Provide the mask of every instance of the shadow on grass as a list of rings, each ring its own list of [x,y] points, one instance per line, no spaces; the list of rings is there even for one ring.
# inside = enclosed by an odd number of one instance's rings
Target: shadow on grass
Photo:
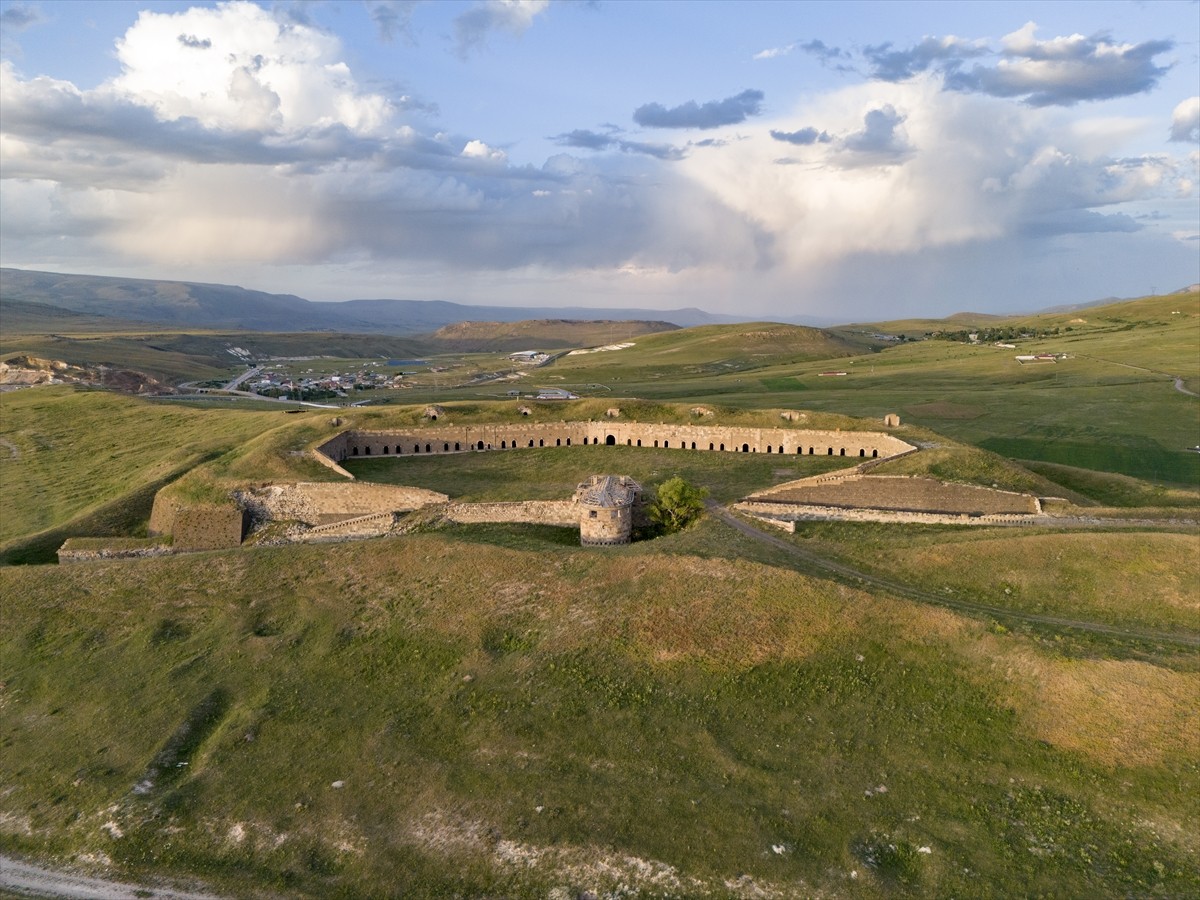
[[[163,478],[147,484],[99,508],[53,528],[14,540],[0,550],[0,565],[40,565],[57,563],[57,550],[70,537],[118,537],[143,536],[158,491],[202,463],[208,462],[219,454],[211,453],[173,471]]]

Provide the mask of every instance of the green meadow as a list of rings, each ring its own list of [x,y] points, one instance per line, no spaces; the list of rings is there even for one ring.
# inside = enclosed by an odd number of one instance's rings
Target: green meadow
[[[456,370],[378,407],[306,411],[176,403],[59,387],[0,394],[0,850],[122,880],[181,879],[228,897],[1186,897],[1200,895],[1196,798],[1200,793],[1199,457],[1200,401],[1174,389],[1200,382],[1196,296],[1163,298],[1020,321],[1057,334],[1008,350],[931,339],[867,351],[868,336],[771,325],[721,326],[637,336],[629,349],[561,358],[520,383],[592,385],[583,400],[560,404],[488,399],[502,387],[452,387],[501,364],[501,353],[457,355]],[[710,516],[678,534],[602,550],[583,549],[571,528],[421,524],[404,536],[53,566],[58,544],[139,546],[158,489],[190,502],[220,501],[245,484],[340,478],[304,452],[342,429],[419,428],[430,401],[443,406],[438,424],[604,418],[743,426],[877,429],[885,412],[900,413],[898,435],[923,449],[875,470],[1031,492],[1081,520],[1069,529],[809,522],[763,540]],[[419,485],[465,500],[562,499],[593,472],[628,473],[650,488],[678,473],[724,504],[783,481],[829,471],[842,459],[592,446],[355,460],[346,465],[362,481]],[[218,373],[219,338],[169,346]],[[1070,358],[1029,367],[1012,359],[1028,346]],[[936,323],[891,323],[890,331],[921,336]],[[328,355],[356,357],[348,341]]]

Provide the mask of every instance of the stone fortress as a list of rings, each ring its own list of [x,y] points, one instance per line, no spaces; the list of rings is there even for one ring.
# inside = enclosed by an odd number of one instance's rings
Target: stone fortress
[[[873,518],[884,521],[946,521],[964,524],[1025,524],[1042,512],[1037,498],[984,488],[943,484],[930,478],[866,476],[868,471],[884,461],[918,452],[918,448],[887,432],[614,421],[620,410],[610,410],[607,418],[597,421],[526,422],[498,424],[448,424],[440,407],[435,415],[426,412],[427,426],[385,430],[345,429],[302,452],[343,477],[340,481],[247,486],[232,493],[233,503],[188,505],[164,489],[156,497],[150,521],[150,534],[170,535],[175,551],[238,547],[251,531],[259,538],[274,525],[269,541],[341,540],[403,532],[417,510],[432,520],[460,523],[527,523],[579,528],[583,546],[626,544],[644,514],[642,486],[624,475],[595,475],[578,485],[570,500],[457,503],[444,494],[419,488],[358,482],[340,463],[353,459],[517,451],[530,448],[608,446],[660,448],[688,452],[716,452],[847,458],[847,468],[782,484],[753,494],[733,508],[785,528],[804,518]],[[890,413],[884,420],[886,429],[899,426],[898,417]],[[803,414],[783,413],[788,422],[804,418]]]

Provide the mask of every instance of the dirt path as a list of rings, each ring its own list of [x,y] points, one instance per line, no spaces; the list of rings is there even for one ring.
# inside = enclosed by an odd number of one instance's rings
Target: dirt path
[[[166,887],[139,885],[55,870],[0,855],[0,893],[4,896],[39,898],[75,898],[79,900],[135,900],[139,898],[152,898],[156,900],[221,900],[215,895],[188,891]]]
[[[966,601],[925,591],[888,579],[873,575],[815,554],[792,542],[762,531],[710,500],[706,505],[711,515],[742,534],[781,550],[811,567],[829,574],[870,586],[919,602],[937,605],[974,616],[984,616],[1133,639],[1195,647],[1200,647],[1200,634],[1171,633],[1130,629],[1093,622],[1031,613]]]
[[[12,461],[20,458],[20,451],[18,447],[9,440],[0,438],[0,446],[8,450],[9,456],[0,456],[0,462],[5,461]]]
[[[1200,395],[1187,389],[1184,385],[1184,378],[1175,375],[1173,378],[1175,389],[1179,392],[1194,397],[1200,397]]]

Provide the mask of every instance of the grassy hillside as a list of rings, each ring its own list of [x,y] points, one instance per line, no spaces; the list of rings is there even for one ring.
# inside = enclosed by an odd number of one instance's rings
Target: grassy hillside
[[[641,335],[677,330],[678,326],[662,321],[537,319],[514,322],[461,322],[441,328],[428,337],[432,345],[455,351],[513,351],[531,349],[549,349],[579,347],[594,347],[628,340]]]
[[[284,423],[280,413],[195,410],[101,392],[54,387],[0,394],[0,437],[4,442],[0,473],[0,554],[8,561],[41,534],[56,548],[68,534],[105,534],[113,527],[137,527],[145,521],[154,489],[198,464],[246,441],[250,436]],[[39,548],[46,541],[34,540]]]
[[[529,528],[517,549],[495,546],[484,529],[335,546],[242,551],[139,562],[0,570],[6,605],[0,656],[5,661],[0,823],[5,850],[105,861],[109,872],[195,874],[237,896],[475,896],[596,893],[703,896],[1186,896],[1200,891],[1194,863],[1198,676],[1163,662],[1065,657],[1069,645],[998,631],[945,612],[813,580],[765,560],[735,534],[710,523],[676,538],[602,553],[564,546]]]

